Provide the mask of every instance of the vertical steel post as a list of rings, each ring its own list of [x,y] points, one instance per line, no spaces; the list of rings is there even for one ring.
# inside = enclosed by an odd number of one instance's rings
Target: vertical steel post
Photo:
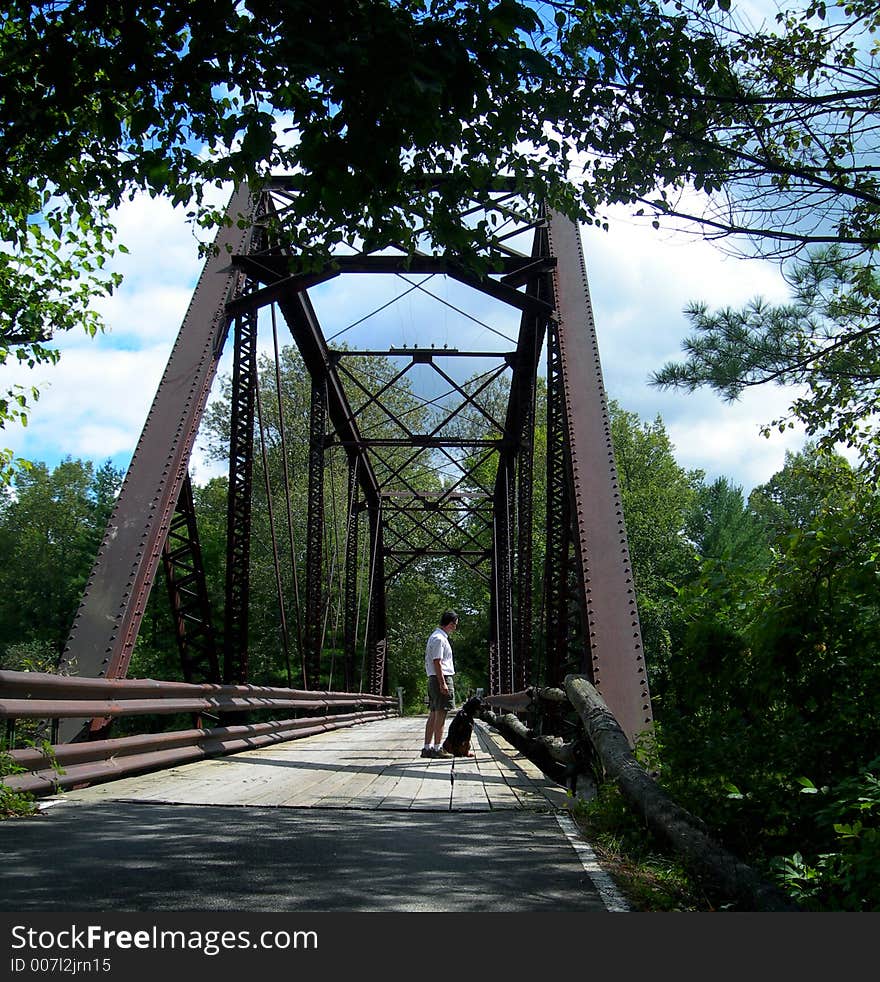
[[[578,225],[554,212],[550,214],[548,229],[549,242],[557,263],[553,278],[558,324],[560,376],[564,393],[568,458],[573,516],[572,533],[578,578],[578,598],[585,615],[592,679],[631,742],[652,723],[652,713],[618,478],[615,464],[610,423],[584,259]]]
[[[495,532],[495,521],[493,516],[493,527],[491,557],[490,584],[490,605],[488,631],[489,635],[488,644],[489,694],[494,695],[500,694],[499,626],[498,619],[498,604],[497,600],[499,588],[498,581],[498,575],[499,567],[497,549],[497,538]]]
[[[358,541],[359,493],[358,470],[359,457],[349,457],[348,497],[345,560],[345,612],[344,635],[344,669],[345,691],[354,691],[354,671],[357,640],[356,636],[358,595],[357,585],[358,577]]]
[[[257,316],[255,312],[238,317],[235,322],[230,441],[229,483],[227,521],[227,550],[223,677],[226,684],[245,684],[248,680],[248,645],[252,488],[255,406],[257,327]]]
[[[532,555],[533,521],[533,463],[535,408],[535,376],[530,374],[524,378],[521,407],[522,422],[517,460],[517,565],[515,648],[513,683],[514,691],[522,691],[531,683],[531,658],[533,643]]]
[[[216,641],[199,539],[190,477],[187,473],[163,549],[163,562],[184,681],[217,683],[221,681]]]
[[[495,617],[499,674],[498,683],[500,692],[513,692],[512,611],[512,577],[511,573],[512,541],[513,466],[508,453],[502,453],[499,460],[493,500],[493,561],[495,572]]]
[[[565,409],[560,366],[558,331],[554,322],[548,332],[547,371],[547,485],[546,512],[545,572],[544,587],[545,591],[546,671],[546,684],[551,686],[560,685],[567,659],[567,556],[569,548],[571,515],[567,470]]]
[[[305,663],[306,671],[305,687],[311,689],[320,688],[320,679],[323,594],[324,470],[327,415],[327,393],[326,378],[313,376],[311,390],[306,565]]]
[[[374,507],[369,510],[370,524],[370,551],[371,557],[370,580],[370,608],[368,636],[369,663],[368,667],[369,691],[377,695],[385,694],[387,646],[387,627],[382,517],[380,508]]]

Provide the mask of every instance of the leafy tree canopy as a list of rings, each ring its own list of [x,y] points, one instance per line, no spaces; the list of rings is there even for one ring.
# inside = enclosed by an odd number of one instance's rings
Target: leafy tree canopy
[[[291,242],[298,251],[325,250],[342,241],[413,246],[419,229],[440,248],[464,254],[491,231],[485,222],[462,232],[461,214],[502,173],[533,204],[543,199],[576,219],[603,222],[603,206],[620,201],[658,217],[692,217],[717,233],[742,233],[786,252],[831,240],[850,250],[871,250],[879,240],[875,123],[878,97],[874,49],[878,20],[877,2],[811,3],[758,28],[745,25],[728,0],[663,3],[641,0],[526,2],[507,0],[293,0],[153,0],[26,3],[10,0],[0,15],[0,237],[0,363],[13,353],[31,363],[58,357],[46,344],[55,332],[81,324],[94,333],[100,326],[90,301],[118,285],[105,266],[115,247],[111,210],[136,190],[169,197],[207,227],[221,220],[210,187],[243,181],[256,185],[272,171],[296,174],[301,191],[288,216]],[[26,413],[30,392],[13,387],[0,405],[0,421]]]
[[[707,384],[729,400],[737,399],[745,389],[765,383],[803,386],[803,393],[794,398],[787,416],[767,422],[764,433],[793,426],[795,418],[805,424],[807,432],[829,450],[840,444],[856,448],[866,468],[875,475],[880,469],[880,432],[877,427],[877,413],[880,408],[880,327],[877,316],[880,281],[876,270],[866,263],[845,260],[836,247],[798,263],[791,272],[792,298],[788,304],[772,305],[757,297],[743,308],[709,311],[704,303],[693,303],[685,312],[695,332],[684,340],[685,361],[669,363],[653,376],[658,386],[677,386],[690,391]]]

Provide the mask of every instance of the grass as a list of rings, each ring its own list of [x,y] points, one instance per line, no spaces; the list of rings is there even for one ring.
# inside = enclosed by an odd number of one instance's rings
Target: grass
[[[703,912],[715,909],[682,866],[663,852],[646,828],[641,825],[621,797],[614,784],[600,785],[598,797],[591,802],[575,801],[571,809],[572,817],[590,843],[601,865],[613,879],[621,893],[634,910],[645,912]]]

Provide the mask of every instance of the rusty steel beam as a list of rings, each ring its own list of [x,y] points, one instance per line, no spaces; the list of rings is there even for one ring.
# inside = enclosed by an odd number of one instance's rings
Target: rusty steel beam
[[[116,677],[125,676],[187,468],[187,464],[230,324],[224,309],[240,287],[240,272],[229,267],[228,254],[248,251],[254,204],[244,185],[232,194],[227,211],[234,221],[220,229],[215,240],[216,251],[207,259],[122,485],[62,656],[61,669],[76,675]],[[80,727],[69,725],[62,730],[63,739],[73,739]],[[240,215],[246,227],[238,227]]]
[[[314,275],[330,277],[340,274],[420,274],[443,275],[456,266],[446,257],[427,255],[335,255],[324,269],[316,272],[300,273],[293,270],[290,258],[274,254],[247,254],[233,257],[232,262],[251,278],[267,285],[274,285],[282,280],[305,281]],[[500,257],[493,260],[494,269],[485,275],[502,277],[502,282],[510,288],[522,285],[538,273],[551,270],[555,265],[555,258],[545,256],[537,260],[530,257]]]
[[[566,439],[567,429],[561,371],[557,324],[551,324],[548,334],[547,375],[546,501],[545,522],[546,528],[544,570],[544,629],[546,652],[545,676],[547,685],[562,685],[567,666],[568,620],[568,588],[572,517],[570,501],[571,495]],[[585,664],[579,664],[575,670],[589,674],[591,665],[587,659]]]
[[[370,702],[378,698],[364,693],[333,690],[309,690],[272,686],[246,685],[221,685],[210,683],[192,683],[147,679],[107,678],[90,678],[34,672],[0,671],[0,700],[56,699],[77,700],[101,700],[152,699],[157,701],[166,698],[252,698],[308,701],[318,699],[324,702]]]
[[[309,717],[272,723],[222,727],[209,730],[200,729],[155,735],[141,752],[126,752],[127,748],[114,746],[103,750],[107,757],[90,759],[77,763],[63,763],[63,770],[48,767],[2,778],[2,783],[13,790],[42,795],[88,783],[99,783],[132,774],[165,768],[189,762],[243,751],[386,718],[393,713],[389,710],[343,714],[327,717]],[[107,744],[120,744],[122,740],[106,740],[74,745],[91,747]],[[175,738],[166,742],[165,737]]]
[[[386,682],[387,636],[386,605],[386,579],[384,563],[383,534],[383,517],[380,507],[369,508],[370,552],[371,559],[369,575],[370,597],[370,605],[368,631],[368,672],[369,692],[378,695],[384,694]]]
[[[330,703],[322,699],[245,697],[203,698],[168,698],[159,699],[91,700],[70,700],[6,699],[0,700],[0,718],[23,719],[76,718],[85,714],[92,718],[113,718],[149,715],[174,715],[182,713],[218,713],[225,714],[251,712],[257,710],[319,709],[334,705],[357,704],[356,698],[346,702]]]
[[[359,459],[358,479],[368,504],[378,506],[380,487],[368,456],[360,446],[361,438],[352,408],[333,364],[333,358],[328,348],[310,300],[305,294],[283,296],[279,301],[279,306],[312,379],[326,379],[328,403],[328,418],[339,441],[353,450],[353,454]]]
[[[327,391],[326,380],[320,377],[312,379],[310,422],[307,518],[306,571],[305,651],[304,661],[306,676],[304,682],[305,688],[318,688],[320,681],[323,599],[323,559],[325,448],[327,409]]]
[[[511,688],[523,689],[532,679],[533,619],[532,577],[533,573],[532,541],[533,537],[533,472],[536,381],[547,325],[547,318],[524,315],[521,321],[504,431],[509,440],[515,440],[516,454],[516,564],[511,589],[515,588]],[[546,274],[556,266],[542,262],[549,250],[546,228],[542,226],[535,229],[532,252],[537,274],[527,282],[527,294],[541,300],[549,310],[553,308],[553,288]]]
[[[514,475],[512,462],[505,454],[499,462],[494,495],[492,554],[494,617],[492,637],[496,645],[496,654],[498,665],[497,692],[511,691],[513,675],[513,577],[512,573],[513,551],[513,516],[511,507]]]
[[[186,682],[200,681],[220,683],[220,671],[216,639],[198,533],[191,482],[188,473],[179,496],[176,508],[163,549],[163,559],[183,677]]]
[[[573,532],[579,577],[578,592],[585,611],[592,679],[631,742],[652,723],[653,718],[619,484],[614,457],[609,415],[582,246],[577,224],[551,211],[548,226],[550,248],[558,263],[553,278],[558,326],[560,373],[564,395],[574,525]]]
[[[227,504],[226,583],[223,678],[225,683],[246,683],[248,679],[249,651],[250,546],[255,408],[255,393],[257,382],[257,315],[250,314],[236,318],[232,377],[228,499]]]
[[[331,354],[336,361],[353,356],[394,357],[409,357],[420,363],[432,363],[436,358],[455,357],[464,357],[474,359],[493,359],[500,358],[511,364],[515,358],[515,352],[507,351],[470,351],[453,348],[441,347],[392,347],[382,349],[360,349],[356,348],[336,349],[331,349]]]
[[[359,519],[359,493],[357,471],[359,460],[349,460],[349,473],[347,499],[347,515],[345,549],[344,608],[344,678],[346,690],[354,686],[358,615],[358,592],[357,587],[358,571]]]

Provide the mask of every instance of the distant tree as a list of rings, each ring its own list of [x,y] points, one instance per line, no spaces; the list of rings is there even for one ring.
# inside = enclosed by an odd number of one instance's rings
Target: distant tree
[[[689,474],[677,464],[669,437],[660,416],[650,423],[643,422],[637,414],[623,409],[613,399],[610,403],[611,428],[629,546],[633,567],[639,613],[647,663],[653,685],[662,689],[678,629],[677,587],[695,573],[697,560],[693,546],[684,535],[685,525],[694,503],[694,474]]]
[[[786,451],[784,467],[767,482],[754,488],[749,497],[749,507],[765,527],[771,536],[787,535],[810,528],[822,513],[833,507],[843,505],[852,493],[854,478],[852,467],[842,456],[829,453],[814,442],[807,442],[800,452]]]
[[[686,525],[687,536],[692,541],[701,560],[732,560],[753,565],[762,565],[769,558],[766,528],[745,503],[742,487],[733,484],[723,477],[719,477],[709,485],[701,478],[696,484],[693,508]]]
[[[766,422],[764,433],[793,426],[796,419],[829,451],[841,444],[857,449],[862,463],[874,476],[880,474],[880,434],[876,421],[880,403],[880,322],[877,314],[880,297],[880,278],[872,264],[844,258],[839,249],[830,249],[795,264],[791,270],[792,302],[773,306],[759,298],[740,309],[725,308],[711,313],[703,302],[690,305],[685,312],[695,332],[684,340],[685,361],[668,363],[652,377],[655,385],[693,390],[704,385],[713,388],[726,400],[735,401],[747,388],[767,384],[803,387],[804,393],[794,395],[788,416]]]
[[[109,462],[95,471],[93,463],[67,458],[51,470],[43,463],[17,474],[13,487],[0,488],[0,648],[30,642],[44,642],[52,647],[57,657],[65,643],[105,526],[112,500],[122,476]]]
[[[880,502],[875,485],[840,459],[813,450],[789,457],[784,468],[751,494],[749,504],[772,546],[765,564],[747,565],[734,558],[704,562],[700,574],[679,592],[687,628],[672,659],[660,730],[661,752],[671,787],[737,849],[767,865],[772,856],[831,853],[840,847],[829,825],[819,822],[819,810],[828,806],[818,795],[800,794],[801,788],[833,786],[860,774],[876,757],[880,742],[878,692],[880,609],[875,586],[878,573],[877,541]]]

